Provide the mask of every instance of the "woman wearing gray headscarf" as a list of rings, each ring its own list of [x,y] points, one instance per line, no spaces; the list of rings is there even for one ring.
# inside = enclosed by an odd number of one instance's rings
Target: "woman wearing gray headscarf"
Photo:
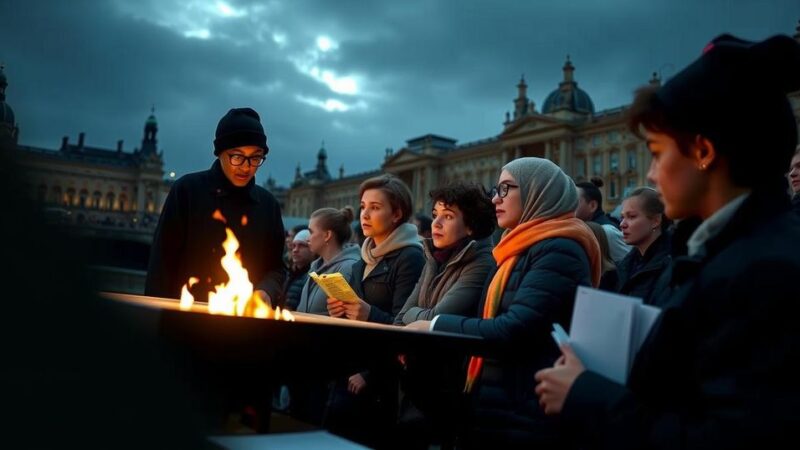
[[[507,350],[499,359],[470,358],[465,390],[475,396],[474,408],[461,437],[464,444],[481,448],[527,445],[531,448],[545,448],[558,445],[560,438],[557,425],[540,410],[535,394],[532,376],[539,369],[553,365],[560,353],[550,335],[553,322],[569,327],[577,285],[598,285],[600,275],[600,251],[596,238],[585,224],[574,216],[577,203],[577,190],[572,180],[557,166],[549,160],[537,158],[520,158],[504,166],[492,197],[499,226],[506,230],[493,252],[497,267],[480,308],[481,319],[443,314],[435,317],[431,323],[416,322],[412,327],[480,336]]]

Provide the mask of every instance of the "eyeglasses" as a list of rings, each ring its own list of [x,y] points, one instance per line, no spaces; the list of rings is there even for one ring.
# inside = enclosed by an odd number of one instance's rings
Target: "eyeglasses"
[[[266,158],[264,155],[256,155],[248,157],[241,154],[228,154],[229,161],[231,165],[235,166],[239,166],[243,165],[246,160],[249,166],[255,167],[259,167],[265,162]]]
[[[496,194],[500,198],[504,198],[508,195],[509,189],[513,188],[517,188],[520,186],[506,182],[502,182],[497,185],[490,190],[490,196],[493,198]]]

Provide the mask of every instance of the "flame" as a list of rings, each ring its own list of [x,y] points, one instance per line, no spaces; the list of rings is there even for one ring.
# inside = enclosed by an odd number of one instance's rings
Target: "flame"
[[[248,223],[248,219],[246,215],[243,215],[241,219],[241,225],[243,226],[247,226]]]
[[[232,230],[226,226],[226,238],[222,245],[226,253],[221,260],[221,265],[228,275],[230,281],[215,286],[215,290],[208,294],[208,311],[213,314],[231,315],[290,321],[294,321],[294,318],[290,312],[279,308],[273,309],[260,292],[254,291],[253,285],[249,280],[247,271],[243,266],[238,252],[240,244]],[[192,276],[183,287],[180,303],[181,310],[190,310],[195,298],[189,292],[190,287],[200,280]],[[227,223],[225,219],[217,209],[212,217],[217,220]]]
[[[191,287],[199,281],[199,279],[195,277],[190,277],[187,284],[183,286],[181,294],[180,309],[186,311],[191,309],[194,299],[192,295],[190,294],[189,289]]]
[[[214,219],[220,221],[226,224],[227,224],[227,221],[219,209],[217,209],[213,212],[212,217]]]

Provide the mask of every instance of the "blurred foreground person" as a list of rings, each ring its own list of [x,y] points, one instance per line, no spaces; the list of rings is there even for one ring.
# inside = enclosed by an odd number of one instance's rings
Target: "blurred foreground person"
[[[660,88],[647,87],[638,91],[630,111],[631,131],[644,134],[653,157],[649,175],[662,194],[666,215],[677,220],[697,216],[703,221],[687,241],[688,255],[674,259],[671,282],[674,290],[636,358],[626,387],[586,370],[569,346],[562,347],[563,356],[554,367],[537,373],[539,401],[548,414],[561,414],[563,423],[583,448],[643,449],[650,448],[778,448],[794,441],[800,421],[800,386],[796,379],[800,348],[798,281],[800,277],[800,253],[795,250],[800,238],[800,218],[790,210],[784,174],[797,145],[797,127],[786,94],[800,88],[800,44],[787,36],[777,36],[755,44],[722,34],[706,46],[701,56]]]

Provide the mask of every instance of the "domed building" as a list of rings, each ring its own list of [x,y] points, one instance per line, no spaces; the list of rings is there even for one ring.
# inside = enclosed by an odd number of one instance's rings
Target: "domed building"
[[[574,81],[574,68],[568,55],[566,61],[563,67],[563,79],[556,90],[552,91],[546,98],[543,104],[542,113],[553,115],[559,117],[565,117],[562,112],[569,114],[593,114],[595,111],[594,105],[589,95],[583,90],[579,88],[576,81]]]
[[[312,211],[325,206],[359,205],[358,187],[366,178],[386,172],[399,176],[411,189],[415,211],[428,213],[430,209],[428,194],[433,188],[458,180],[481,183],[487,190],[496,183],[501,167],[513,159],[531,156],[549,159],[558,165],[577,182],[597,176],[604,180],[602,191],[605,211],[610,211],[619,205],[629,189],[648,185],[647,172],[652,158],[644,142],[628,131],[625,113],[629,106],[623,105],[598,111],[589,93],[578,86],[572,61],[568,55],[562,67],[562,77],[555,88],[536,87],[539,92],[549,92],[542,105],[541,111],[537,111],[536,104],[528,98],[528,85],[523,75],[516,86],[518,96],[512,100],[513,110],[507,111],[499,134],[463,144],[454,139],[430,133],[407,141],[404,147],[396,151],[388,149],[382,165],[375,171],[344,177],[341,168],[338,179],[330,179],[317,170],[302,175],[298,167],[295,183],[286,192],[286,214],[306,218]],[[800,126],[800,91],[788,96]],[[660,76],[653,72],[649,84],[661,84]],[[800,42],[800,25],[794,37]],[[646,74],[642,74],[641,84],[647,84]]]

